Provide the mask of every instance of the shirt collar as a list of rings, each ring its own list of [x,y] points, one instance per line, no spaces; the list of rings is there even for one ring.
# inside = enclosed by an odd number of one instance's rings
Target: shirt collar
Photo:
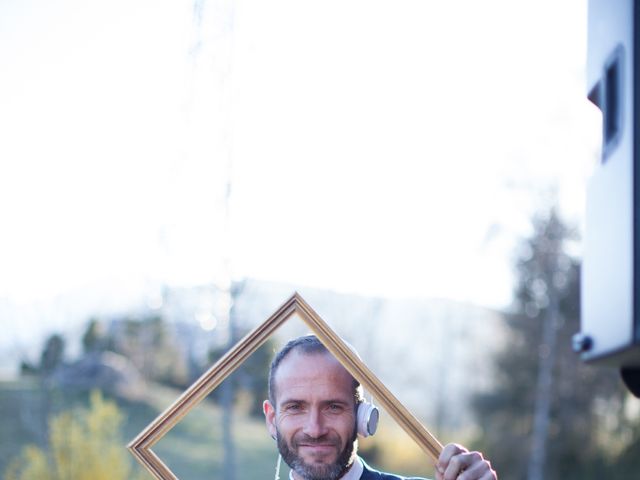
[[[352,465],[349,469],[339,480],[359,480],[364,470],[363,462],[357,455]],[[294,480],[293,471],[290,471],[289,480]]]

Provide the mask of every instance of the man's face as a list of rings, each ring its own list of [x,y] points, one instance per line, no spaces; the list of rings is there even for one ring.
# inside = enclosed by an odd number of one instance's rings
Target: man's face
[[[277,438],[280,452],[285,461],[294,471],[294,478],[309,480],[339,478],[351,464],[355,455],[355,403],[352,377],[334,357],[327,353],[304,354],[294,350],[286,356],[279,365],[274,378],[276,406],[266,400],[264,407],[268,427],[271,434]]]

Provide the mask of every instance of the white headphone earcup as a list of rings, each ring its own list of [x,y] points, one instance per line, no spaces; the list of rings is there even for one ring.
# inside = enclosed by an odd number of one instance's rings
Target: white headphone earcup
[[[365,437],[372,435],[376,432],[379,418],[379,410],[372,404],[364,401],[358,405],[357,412],[357,432],[360,436]]]

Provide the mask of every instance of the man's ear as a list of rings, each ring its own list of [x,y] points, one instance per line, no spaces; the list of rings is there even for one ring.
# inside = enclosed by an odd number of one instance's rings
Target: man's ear
[[[275,409],[268,399],[263,402],[263,410],[265,417],[267,427],[268,431],[272,438],[276,439]]]

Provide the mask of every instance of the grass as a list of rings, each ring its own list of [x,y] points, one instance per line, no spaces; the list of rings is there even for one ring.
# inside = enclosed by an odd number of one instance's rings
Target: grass
[[[183,480],[192,480],[223,478],[222,409],[211,402],[205,401],[196,407],[159,441],[153,449],[177,476]],[[236,479],[262,479],[267,471],[274,472],[277,453],[274,443],[267,433],[264,420],[248,417],[241,406],[233,411],[233,433],[235,452],[235,463],[238,469]],[[158,391],[154,398],[167,397]],[[168,405],[177,397],[174,392],[172,398],[164,406]]]
[[[18,454],[25,444],[36,444],[42,447],[46,440],[46,416],[45,412],[51,409],[51,402],[41,387],[35,382],[25,380],[17,382],[0,382],[0,414],[2,418],[0,422],[0,472],[4,471],[9,461]]]
[[[0,475],[4,472],[11,459],[18,455],[23,447],[30,443],[46,448],[47,430],[47,417],[58,412],[87,404],[88,393],[46,389],[36,380],[20,380],[12,382],[0,382],[0,410],[2,417],[0,424]],[[181,480],[199,480],[221,478],[222,453],[221,428],[222,415],[220,408],[209,401],[205,401],[194,409],[161,440],[153,449]],[[266,472],[274,472],[277,455],[275,446],[266,431],[263,420],[245,416],[239,408],[235,413],[233,433],[236,447],[236,465],[242,465],[236,476],[237,480],[265,478]],[[163,410],[175,400],[181,392],[154,384],[149,389],[144,402],[121,399],[116,400],[126,419],[122,430],[123,447]],[[282,478],[286,478],[286,472],[283,468]]]
[[[78,406],[87,406],[88,393],[46,389],[36,380],[22,380],[14,382],[0,382],[0,474],[4,472],[10,460],[18,455],[23,446],[32,443],[46,448],[47,430],[47,416]],[[222,412],[220,407],[206,399],[190,412],[154,446],[153,450],[181,480],[204,480],[223,479]],[[233,412],[233,433],[235,449],[236,480],[246,480],[270,478],[274,475],[277,456],[276,444],[267,433],[263,418],[251,418],[246,414],[247,408],[241,403]],[[385,470],[414,474],[418,472],[431,473],[426,456],[397,426],[384,424],[393,422],[385,416],[385,421],[381,422],[381,431],[373,439],[362,442],[365,457],[374,465]],[[140,433],[157,415],[174,402],[182,392],[174,389],[158,385],[150,385],[144,397],[144,401],[134,401],[120,398],[116,400],[125,418],[122,433],[122,448]],[[288,468],[284,463],[279,477],[288,479]]]

